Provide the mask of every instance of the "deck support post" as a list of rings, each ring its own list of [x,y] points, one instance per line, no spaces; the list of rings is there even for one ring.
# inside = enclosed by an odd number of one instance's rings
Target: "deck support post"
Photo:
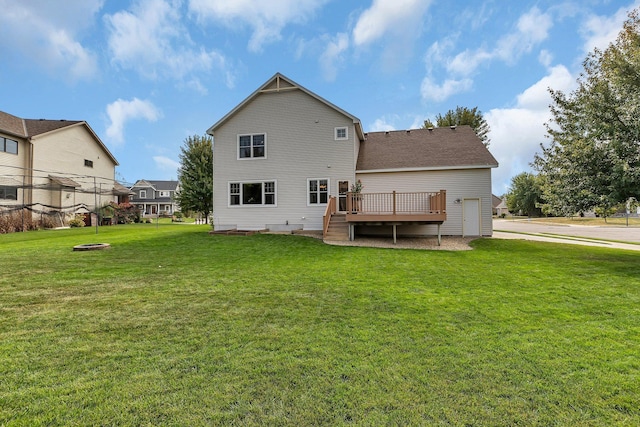
[[[354,241],[355,235],[355,226],[351,223],[349,223],[349,241]]]
[[[396,244],[396,239],[397,233],[396,235],[397,229],[397,225],[395,224],[391,227],[393,227],[393,243]]]
[[[438,242],[438,246],[442,245],[441,244],[441,231],[440,229],[441,225],[439,222],[437,225]]]

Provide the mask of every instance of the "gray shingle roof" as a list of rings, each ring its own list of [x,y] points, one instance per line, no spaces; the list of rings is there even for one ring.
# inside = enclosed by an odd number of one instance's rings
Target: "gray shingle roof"
[[[85,121],[61,120],[35,119],[25,119],[0,111],[0,131],[24,138],[30,138],[63,128],[76,125],[81,124],[92,134],[96,141],[116,165],[118,165],[117,160],[91,128]]]
[[[38,135],[62,128],[80,123],[82,121],[55,120],[37,119],[24,119],[25,124],[27,131],[27,136],[34,136]]]
[[[475,168],[483,167],[492,168],[499,166],[497,161],[477,136],[471,127],[465,125],[454,128],[446,127],[439,128],[381,132],[371,132],[366,135],[366,139],[361,144],[356,168],[357,172],[385,170],[413,170]]]
[[[22,119],[7,113],[0,111],[0,130],[17,136],[26,137],[24,124]]]
[[[175,191],[178,184],[178,181],[164,180],[147,180],[156,190],[161,191]]]

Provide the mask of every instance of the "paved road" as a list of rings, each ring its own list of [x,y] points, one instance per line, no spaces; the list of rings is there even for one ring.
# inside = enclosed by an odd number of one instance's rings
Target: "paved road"
[[[493,238],[523,239],[543,241],[552,241],[560,243],[579,244],[594,246],[619,248],[640,251],[640,228],[619,226],[596,226],[574,225],[542,224],[524,220],[494,219],[493,226],[494,231]],[[630,242],[628,243],[615,243],[609,241]],[[598,239],[609,240],[608,242],[598,241]]]

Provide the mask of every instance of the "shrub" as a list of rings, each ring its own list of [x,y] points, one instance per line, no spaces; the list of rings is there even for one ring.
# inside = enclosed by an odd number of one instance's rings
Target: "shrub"
[[[0,212],[0,234],[35,230],[45,228],[53,228],[58,225],[56,222],[55,217],[49,214],[42,214],[39,219],[34,220],[32,212],[26,209],[22,210],[17,210]]]
[[[69,226],[72,228],[76,228],[83,227],[85,226],[84,219],[82,216],[78,215],[76,215],[73,219],[69,220]]]
[[[140,222],[140,214],[139,210],[136,206],[129,203],[123,203],[117,204],[112,202],[110,206],[113,208],[113,216],[115,217],[118,224],[125,224],[136,223]]]

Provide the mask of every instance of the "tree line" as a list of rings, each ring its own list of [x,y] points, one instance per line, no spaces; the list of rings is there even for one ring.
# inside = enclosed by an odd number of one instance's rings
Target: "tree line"
[[[630,13],[615,41],[604,50],[594,49],[583,62],[583,70],[577,81],[577,88],[569,93],[549,89],[552,98],[551,119],[546,125],[547,135],[551,142],[546,146],[541,143],[541,149],[531,164],[537,174],[525,172],[513,177],[507,197],[507,205],[511,212],[520,211],[528,215],[544,214],[567,216],[589,212],[594,212],[606,217],[618,208],[627,209],[635,205],[640,198],[640,18],[637,8]]]

